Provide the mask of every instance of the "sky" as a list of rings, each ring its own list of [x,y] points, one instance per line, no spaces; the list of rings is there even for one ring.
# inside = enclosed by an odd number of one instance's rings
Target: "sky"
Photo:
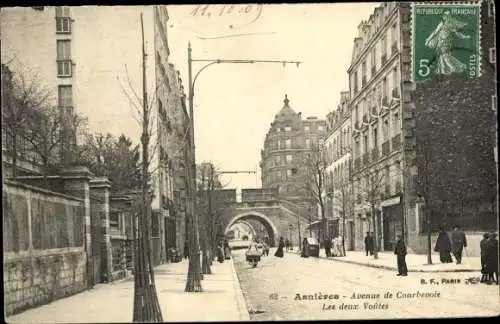
[[[341,91],[349,90],[347,70],[351,60],[353,40],[357,35],[357,27],[360,22],[369,18],[378,3],[328,4],[235,5],[231,12],[228,5],[210,5],[202,15],[205,6],[169,6],[169,27],[167,31],[170,45],[170,60],[180,71],[184,84],[188,83],[187,45],[191,42],[193,59],[237,59],[302,61],[298,68],[295,64],[216,64],[201,72],[196,82],[194,93],[195,134],[197,161],[211,161],[223,171],[246,170],[257,170],[258,174],[225,175],[222,182],[230,188],[253,188],[261,186],[259,163],[265,137],[276,113],[282,108],[284,96],[288,95],[291,108],[305,116],[316,116],[323,118],[338,105]],[[207,63],[197,62],[193,64],[193,77]]]

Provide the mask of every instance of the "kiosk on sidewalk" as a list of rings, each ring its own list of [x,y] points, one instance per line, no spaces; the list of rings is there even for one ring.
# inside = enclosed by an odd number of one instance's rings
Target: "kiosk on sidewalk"
[[[307,246],[308,256],[313,257],[319,257],[319,249],[320,251],[319,243],[317,239],[313,237],[308,237],[307,240]]]

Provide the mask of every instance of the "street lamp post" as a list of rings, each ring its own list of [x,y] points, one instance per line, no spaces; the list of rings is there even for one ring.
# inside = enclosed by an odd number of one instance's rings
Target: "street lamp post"
[[[197,214],[195,209],[196,185],[196,164],[195,151],[194,128],[194,87],[197,79],[201,72],[203,71],[211,65],[224,63],[231,64],[243,64],[266,63],[277,63],[285,65],[288,63],[295,64],[298,68],[301,61],[273,60],[238,60],[216,59],[192,59],[192,51],[191,44],[189,41],[188,46],[188,65],[189,109],[190,125],[189,140],[191,164],[190,180],[191,190],[191,200],[190,204],[192,217],[192,224],[194,231],[192,239],[194,240],[193,245],[195,249],[193,252],[193,257],[200,259],[199,242],[199,238],[197,234],[198,223]],[[193,79],[192,75],[192,62],[207,62],[195,75]]]

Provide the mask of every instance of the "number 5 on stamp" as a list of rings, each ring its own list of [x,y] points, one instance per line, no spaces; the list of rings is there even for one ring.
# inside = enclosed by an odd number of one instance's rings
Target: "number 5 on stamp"
[[[480,4],[461,3],[414,3],[412,7],[412,50],[413,66],[412,73],[414,82],[422,82],[433,78],[438,75],[464,74],[471,79],[480,77]]]

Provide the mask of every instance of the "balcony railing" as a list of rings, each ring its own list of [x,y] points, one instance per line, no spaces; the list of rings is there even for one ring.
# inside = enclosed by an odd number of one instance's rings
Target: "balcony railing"
[[[359,169],[361,165],[360,164],[361,161],[360,158],[356,158],[354,161],[354,169]]]
[[[401,135],[399,134],[392,138],[392,147],[393,151],[399,150],[401,147]]]
[[[386,155],[390,153],[390,141],[387,141],[382,144],[382,155]]]
[[[367,153],[363,154],[363,164],[366,165],[368,164],[369,160],[369,155],[370,154]]]
[[[392,55],[396,54],[398,51],[398,49],[397,42],[393,42],[392,46],[391,44],[391,49]]]
[[[378,159],[379,155],[379,153],[378,148],[373,148],[371,154],[372,152],[371,157],[372,161],[376,161]]]
[[[400,97],[399,88],[397,87],[395,88],[393,88],[392,93],[392,98],[395,98],[399,99]]]
[[[72,75],[72,63],[71,59],[66,59],[62,60],[57,60],[57,76],[60,77],[71,77]]]
[[[384,106],[388,106],[389,102],[388,104],[388,97],[386,96],[385,95],[382,99],[382,103]]]
[[[402,191],[402,187],[401,182],[397,181],[399,182],[396,182],[395,187],[396,193],[401,193]]]

